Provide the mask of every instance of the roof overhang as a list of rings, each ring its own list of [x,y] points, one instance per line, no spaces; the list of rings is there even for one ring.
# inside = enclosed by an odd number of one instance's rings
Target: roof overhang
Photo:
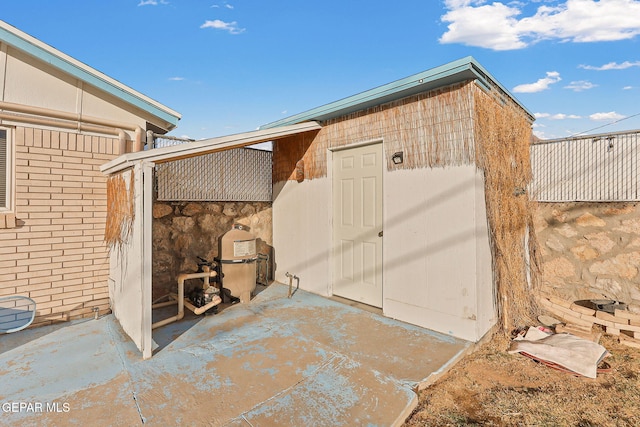
[[[470,56],[369,90],[295,115],[261,126],[260,129],[265,129],[298,123],[309,120],[324,121],[417,94],[465,81],[474,80],[481,86],[487,89],[495,87],[511,98],[519,106],[533,119],[533,114],[529,111],[478,63],[473,57]]]
[[[141,161],[157,163],[163,163],[225,150],[252,145],[264,142],[272,141],[297,134],[320,130],[322,126],[316,122],[306,122],[272,129],[259,130],[196,141],[178,145],[125,154],[101,166],[100,170],[106,174],[112,174],[131,167],[136,163]]]
[[[94,86],[156,117],[169,124],[169,131],[176,127],[181,117],[179,113],[106,75],[71,57],[33,37],[0,20],[0,41],[7,44],[55,67],[67,74]]]

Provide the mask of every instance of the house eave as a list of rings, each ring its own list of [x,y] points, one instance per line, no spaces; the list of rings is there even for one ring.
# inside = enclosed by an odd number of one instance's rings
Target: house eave
[[[174,129],[182,117],[179,113],[106,75],[67,55],[35,38],[0,20],[0,42],[22,51],[70,75],[126,102],[158,118],[169,125],[167,131]]]

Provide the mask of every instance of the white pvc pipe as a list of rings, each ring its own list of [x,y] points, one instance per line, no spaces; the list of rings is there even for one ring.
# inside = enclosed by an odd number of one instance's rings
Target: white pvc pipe
[[[152,324],[152,329],[177,321],[181,320],[184,316],[185,299],[184,298],[184,282],[188,279],[217,277],[217,271],[210,271],[208,272],[181,274],[178,277],[178,295],[172,294],[172,298],[177,299],[178,309],[177,315],[165,319]],[[212,304],[217,301],[215,297],[212,302],[199,309],[205,309],[200,312],[196,313],[197,308],[186,302],[191,310],[196,314],[200,314],[210,308],[220,303],[221,301]]]

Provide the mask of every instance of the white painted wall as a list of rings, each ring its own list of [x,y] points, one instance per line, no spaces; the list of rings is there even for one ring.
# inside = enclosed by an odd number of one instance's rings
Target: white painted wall
[[[143,189],[144,183],[142,169],[142,164],[137,164],[134,170],[135,202],[135,217],[131,235],[121,251],[114,248],[111,253],[109,281],[109,291],[113,314],[118,320],[123,329],[142,353],[144,358],[151,358],[152,350],[151,327],[151,276],[150,271],[151,259],[151,252],[146,246],[150,246],[150,241],[145,245],[145,239],[149,240],[151,215],[146,218],[144,214],[145,208],[151,213],[149,200],[146,207],[143,198]],[[131,170],[123,172],[124,181],[129,185]],[[144,191],[151,195],[151,188],[148,184]]]
[[[487,233],[482,178],[474,166],[431,168],[388,172],[385,177],[384,286],[384,299],[383,310],[385,315],[413,324],[472,341],[478,341],[490,327],[493,317],[491,262]]]
[[[300,288],[324,296],[329,295],[331,271],[330,257],[331,251],[330,200],[331,186],[328,178],[319,178],[302,182],[288,181],[275,184],[273,190],[273,241],[275,264],[275,280],[288,284],[288,278],[284,275],[288,272],[300,277]]]
[[[477,341],[497,322],[494,307],[491,256],[489,245],[482,174],[473,166],[384,171],[383,311],[386,316],[471,341]],[[331,295],[331,182],[329,177],[301,182],[289,181],[274,185],[273,231],[276,268],[275,279],[288,284],[287,271],[300,277],[300,288],[322,295]]]

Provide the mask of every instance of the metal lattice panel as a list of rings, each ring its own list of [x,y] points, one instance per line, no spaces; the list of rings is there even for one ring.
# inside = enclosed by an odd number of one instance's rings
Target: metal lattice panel
[[[564,140],[557,140],[531,145],[531,159],[533,178],[530,188],[532,196],[535,200],[547,202],[584,201],[640,201],[640,142],[639,131],[594,135]]]
[[[157,188],[157,199],[161,201],[271,201],[272,191],[272,151],[243,148],[238,148],[160,164],[156,166]],[[177,141],[171,140],[156,141],[156,147],[174,145]]]

